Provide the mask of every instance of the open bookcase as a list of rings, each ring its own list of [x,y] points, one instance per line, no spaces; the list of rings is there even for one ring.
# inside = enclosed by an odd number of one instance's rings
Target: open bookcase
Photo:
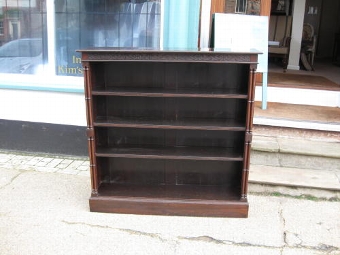
[[[214,50],[165,50],[97,48],[81,50],[85,81],[85,95],[87,111],[87,129],[90,163],[92,192],[89,203],[91,211],[119,213],[201,216],[232,217],[247,217],[248,211],[247,192],[254,98],[254,83],[258,52],[235,53],[230,51]]]

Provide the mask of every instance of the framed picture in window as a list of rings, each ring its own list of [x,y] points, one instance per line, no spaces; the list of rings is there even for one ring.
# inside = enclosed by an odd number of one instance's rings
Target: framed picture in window
[[[290,0],[272,0],[271,7],[271,14],[278,15],[290,15]]]

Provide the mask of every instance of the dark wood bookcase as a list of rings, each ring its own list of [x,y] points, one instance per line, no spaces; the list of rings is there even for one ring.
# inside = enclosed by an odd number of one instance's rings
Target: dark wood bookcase
[[[253,116],[255,71],[257,64],[257,52],[238,53],[220,50],[165,50],[97,48],[81,50],[85,81],[85,94],[87,113],[87,131],[90,162],[92,192],[89,202],[91,211],[119,213],[227,217],[247,217],[248,213],[247,191],[249,167],[249,156],[252,137],[252,122]]]

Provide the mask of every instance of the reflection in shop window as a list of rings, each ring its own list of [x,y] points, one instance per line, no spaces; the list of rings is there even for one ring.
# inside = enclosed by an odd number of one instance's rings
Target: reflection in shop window
[[[158,48],[160,44],[160,21],[161,5],[160,1],[122,0],[55,0],[55,7],[56,33],[56,74],[61,75],[82,76],[82,69],[80,59],[80,54],[75,51],[78,49],[92,47],[145,47]]]
[[[3,21],[0,21],[0,36],[2,36],[4,32],[3,25]],[[2,15],[1,14],[1,16],[2,16]]]
[[[1,0],[0,5],[0,73],[40,74],[48,64],[52,64],[56,74],[61,75],[82,76],[82,70],[80,56],[76,51],[78,49],[92,47],[147,47],[158,48],[160,44],[160,21],[161,5],[160,0],[147,1],[143,0],[54,0],[54,7],[55,13],[46,13],[46,0]],[[53,18],[54,27],[49,23],[49,31],[55,31],[55,40],[48,43],[47,30],[47,15]],[[54,51],[55,61],[48,63],[47,45],[53,46],[53,50],[49,49],[50,53]]]
[[[47,37],[46,14],[46,5],[45,0],[3,0],[0,4],[0,73],[36,74],[47,61]]]

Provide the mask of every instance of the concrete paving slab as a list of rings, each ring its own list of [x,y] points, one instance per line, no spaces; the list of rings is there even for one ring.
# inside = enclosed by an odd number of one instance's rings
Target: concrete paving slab
[[[5,163],[9,161],[15,157],[16,156],[12,154],[2,153],[0,151],[0,163]]]
[[[305,169],[293,168],[281,167],[258,165],[250,165],[249,181],[254,183],[258,183],[274,185],[284,185],[298,187],[316,188],[320,189],[340,191],[340,184],[337,175],[340,171],[320,171]]]
[[[270,137],[254,135],[253,137],[252,144],[252,149],[257,151],[272,152],[279,152],[279,148],[280,149],[278,141],[277,141],[276,137]]]
[[[289,247],[300,247],[317,251],[330,252],[337,251],[340,255],[340,219],[339,215],[340,209],[340,203],[331,203],[323,201],[316,202],[304,200],[298,201],[298,207],[296,201],[290,200],[282,200],[282,216],[284,220],[285,241]]]
[[[320,250],[313,250],[301,248],[284,248],[282,251],[281,255],[325,255],[323,254],[332,255],[338,255],[340,254],[339,252],[335,250],[336,251],[332,251],[325,253],[324,251]]]
[[[279,196],[284,196],[296,198],[315,200],[317,200],[340,201],[340,192],[331,191],[327,190],[311,188],[297,187],[289,187],[285,185],[278,185],[258,184],[250,182],[248,188],[249,193],[254,194],[260,195]]]
[[[336,142],[313,141],[304,139],[299,139],[293,138],[295,139],[283,138],[277,138],[278,144],[279,142],[280,152],[285,153],[291,153],[305,155],[316,156],[327,157],[340,158],[340,143]]]
[[[296,168],[313,169],[323,171],[327,171],[340,170],[340,158],[324,157],[319,156],[303,155],[295,154],[283,153],[279,153],[278,158],[279,158],[280,166],[285,167],[292,167]]]
[[[289,137],[273,136],[273,134],[267,136],[263,134],[261,135],[253,135],[251,159],[252,164],[288,167],[312,169],[325,171],[332,170],[340,170],[340,142],[338,141],[323,139],[317,140],[295,137]]]
[[[252,150],[250,156],[250,163],[254,165],[260,165],[277,166],[281,166],[280,154],[276,152],[270,153],[264,151]]]

